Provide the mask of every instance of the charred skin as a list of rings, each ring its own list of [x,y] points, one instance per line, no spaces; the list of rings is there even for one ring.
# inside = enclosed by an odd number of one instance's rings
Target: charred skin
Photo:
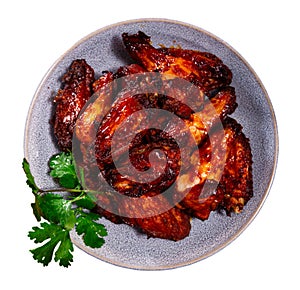
[[[212,132],[209,140],[199,148],[200,164],[198,175],[200,182],[192,188],[188,194],[184,198],[180,204],[181,208],[185,209],[193,216],[203,220],[208,219],[210,212],[220,208],[224,208],[228,215],[232,212],[239,213],[252,196],[252,159],[249,141],[242,131],[242,127],[234,119],[227,117],[224,123],[224,132],[223,129]],[[214,158],[221,161],[212,168],[212,145],[214,146]],[[226,164],[222,166],[222,158]]]
[[[168,56],[176,58],[181,58],[192,63],[197,70],[196,74],[198,78],[196,80],[195,85],[199,84],[198,85],[204,89],[208,93],[216,89],[226,86],[230,85],[232,78],[232,73],[230,69],[224,64],[222,60],[217,57],[213,54],[207,52],[203,52],[192,50],[188,50],[177,48],[162,48],[158,50]]]
[[[217,119],[222,120],[236,108],[236,100],[233,88],[226,88],[217,94],[211,100],[207,100],[204,104],[203,112],[206,116],[196,121],[194,112],[187,109],[185,105],[174,99],[158,95],[141,95],[133,97],[124,98],[120,101],[113,104],[109,113],[103,121],[98,131],[95,150],[98,166],[105,179],[115,190],[124,195],[134,198],[146,198],[149,193],[158,194],[164,191],[175,181],[179,171],[180,151],[168,136],[162,132],[152,129],[142,132],[136,136],[133,130],[138,124],[136,120],[132,123],[127,124],[127,136],[117,141],[119,146],[114,159],[112,158],[111,145],[111,139],[118,127],[130,116],[135,112],[142,112],[146,108],[159,108],[167,109],[179,116],[184,117],[187,132],[195,126],[194,136],[198,136],[196,132],[200,130],[200,134],[205,142],[200,148],[201,164],[210,162],[207,154],[211,154],[207,136],[201,133],[211,129],[216,125]],[[181,205],[181,208],[176,208],[152,217],[138,219],[109,214],[110,210],[106,211],[97,210],[109,219],[128,224],[153,237],[165,238],[173,240],[179,240],[186,236],[191,223],[187,223],[187,218],[191,215],[203,220],[208,218],[210,212],[216,209],[224,197],[224,192],[218,189],[218,194],[211,193],[209,197],[204,199],[199,204],[199,188],[204,184],[198,184],[191,191],[193,197],[189,196]],[[148,157],[151,151],[158,149],[164,151],[168,161],[167,168],[158,168],[159,173],[165,171],[154,183],[139,184],[132,180],[122,176],[114,166],[115,161],[122,168],[126,168],[128,164],[122,164],[122,149],[127,143],[131,139],[130,150],[131,163],[140,171],[147,170],[151,165],[156,171],[156,165],[149,163]],[[111,205],[108,204],[108,208],[118,204],[118,208],[124,210],[129,214],[138,214],[141,208],[129,209],[111,195]],[[199,180],[206,180],[208,172],[205,177],[203,172],[199,172]],[[226,147],[226,143],[216,140]],[[153,205],[149,201],[149,211]],[[177,131],[178,135],[183,134],[183,131]],[[159,209],[159,204],[154,206]],[[166,128],[171,125],[167,123]],[[177,126],[173,130],[178,130]],[[174,131],[172,135],[177,135]],[[164,199],[164,203],[169,202]]]
[[[232,212],[236,213],[240,213],[243,209],[246,204],[251,198],[253,195],[253,188],[252,165],[252,157],[251,148],[249,140],[245,135],[242,130],[239,130],[232,145],[229,148],[229,152],[225,167],[220,181],[219,186],[223,188],[224,192],[224,198],[219,206],[224,209],[229,216]],[[231,119],[230,119],[230,122],[237,122]]]
[[[168,71],[170,67],[170,63],[167,57],[164,53],[159,51],[151,45],[151,41],[150,37],[140,31],[136,34],[129,35],[128,33],[123,33],[122,36],[123,42],[127,51],[128,51],[131,57],[141,65],[148,71],[163,72]]]
[[[149,237],[165,239],[176,241],[182,240],[189,235],[191,227],[190,218],[188,214],[176,207],[172,207],[168,210],[163,210],[169,201],[163,196],[153,192],[149,192],[149,193],[139,198],[144,199],[143,207],[142,211],[148,213],[153,211],[153,210],[157,211],[157,209],[162,208],[162,213],[150,217],[138,218],[123,218],[124,222],[129,225],[138,229]],[[134,215],[142,209],[140,208],[129,208],[128,206],[127,215]],[[149,198],[153,195],[159,198],[154,201]]]
[[[228,117],[237,107],[234,87],[229,87],[232,77],[231,70],[217,57],[211,53],[175,48],[154,48],[150,43],[150,37],[141,32],[133,35],[122,34],[125,47],[137,64],[121,67],[115,72],[105,72],[95,82],[92,69],[82,60],[76,60],[62,80],[64,85],[55,98],[56,110],[54,121],[55,134],[60,148],[66,150],[70,149],[74,127],[76,121],[75,137],[84,156],[79,165],[85,169],[85,179],[88,188],[97,190],[106,182],[124,196],[143,200],[143,206],[139,207],[126,203],[115,195],[108,192],[97,196],[98,202],[94,211],[115,223],[125,223],[137,229],[148,236],[176,241],[180,240],[188,236],[191,228],[191,216],[205,221],[213,210],[224,209],[228,215],[240,212],[253,195],[252,174],[252,157],[249,141],[242,131],[242,127],[234,120]],[[136,135],[131,135],[138,123],[128,120],[126,126],[128,134],[120,136],[131,141],[129,148],[130,163],[142,172],[152,167],[161,172],[160,164],[150,163],[149,154],[156,149],[162,150],[167,157],[167,165],[159,179],[150,184],[137,184],[118,173],[113,163],[117,160],[119,166],[125,168],[128,164],[123,159],[126,140],[118,140],[119,147],[112,152],[111,139],[118,126],[130,115],[150,108],[155,108],[169,111],[184,121],[185,129],[179,128],[170,123],[165,122],[165,129],[174,136],[191,133],[198,145],[197,152],[200,158],[200,164],[190,190],[178,205],[172,206],[172,198],[167,198],[160,194],[176,180],[180,166],[180,149],[164,131],[152,129],[143,131]],[[162,72],[162,84],[166,86],[166,94],[144,94],[126,97],[119,100],[107,91],[117,89],[110,85],[113,80],[120,79],[118,85],[122,87],[122,77],[137,74],[146,72]],[[193,110],[184,104],[189,102],[191,91],[182,89],[178,82],[173,85],[171,77],[164,78],[165,75],[186,80],[197,86],[201,90]],[[94,91],[100,96],[92,106],[88,106],[82,116],[78,115],[80,110]],[[189,171],[180,179],[174,195],[179,194],[189,178]],[[143,216],[143,212],[156,212],[157,209],[162,209],[160,214],[144,217],[132,217]],[[224,164],[216,167],[214,159],[224,159]],[[152,83],[146,83],[145,87],[150,88]],[[191,163],[196,160],[192,154]],[[170,208],[164,211],[167,204]],[[159,197],[153,201],[152,197]],[[153,115],[154,119],[160,117]]]
[[[105,178],[114,189],[126,195],[136,197],[141,196],[156,186],[156,191],[163,192],[175,181],[179,171],[180,149],[176,143],[167,133],[158,130],[150,129],[139,134],[139,137],[135,136],[135,130],[139,125],[139,121],[146,123],[143,111],[145,109],[153,108],[167,110],[182,118],[186,125],[184,128],[172,127],[173,123],[161,116],[153,114],[149,119],[149,129],[154,119],[159,120],[160,124],[165,124],[166,131],[172,132],[172,136],[180,136],[190,132],[198,144],[202,144],[208,137],[208,131],[229,114],[233,112],[236,106],[234,90],[231,87],[223,90],[211,100],[207,100],[204,104],[202,112],[197,115],[185,105],[173,98],[159,95],[141,95],[124,98],[114,103],[109,112],[103,119],[97,134],[95,146],[95,153],[98,166]],[[117,163],[119,168],[126,168],[129,164],[122,164],[122,155],[127,147],[128,140],[132,141],[130,145],[130,153],[131,161],[139,171],[146,171],[150,166],[148,157],[151,151],[158,149],[164,151],[169,166],[166,170],[166,174],[156,180],[156,184],[148,183],[141,185],[121,175],[113,164]],[[112,153],[112,136],[114,136],[114,142],[119,145]],[[122,133],[120,137],[114,133],[122,125]],[[128,119],[134,112],[137,116],[133,119]],[[192,147],[192,144],[185,144],[186,147]]]
[[[129,35],[128,33],[122,33],[123,42],[127,50],[133,59],[143,66],[146,70],[158,72],[176,76],[188,80],[205,92],[208,96],[212,90],[227,86],[231,83],[232,78],[232,74],[230,70],[220,59],[213,55],[205,52],[172,48],[167,48],[157,49],[151,45],[151,38],[142,32],[140,31],[136,34]]]
[[[133,204],[129,203],[125,204],[123,200],[119,200],[114,195],[104,197],[102,193],[98,198],[101,202],[102,205],[105,200],[110,202],[105,205],[106,209],[104,211],[103,206],[97,206],[94,210],[97,213],[111,221],[117,224],[123,223],[135,228],[140,232],[145,234],[149,237],[152,237],[176,241],[181,240],[188,236],[191,228],[190,215],[176,207],[169,206],[168,210],[165,209],[169,202],[165,197],[154,192],[148,192],[147,194],[138,198],[143,200],[143,207],[137,207]],[[156,212],[161,208],[162,213],[149,216],[149,212]],[[148,216],[139,218],[127,217],[125,216],[142,216],[146,211]],[[149,198],[155,194],[158,198],[155,199]],[[111,211],[118,212],[119,209],[120,214],[112,214]]]
[[[183,212],[177,208],[171,208],[159,215],[143,218],[127,218],[122,215],[116,214],[120,208],[129,215],[137,215],[140,208],[133,209],[125,205],[113,195],[106,193],[97,195],[98,203],[102,206],[96,206],[94,211],[104,217],[116,224],[125,223],[137,229],[149,237],[153,237],[167,239],[176,241],[185,238],[190,233],[190,216]],[[89,117],[77,120],[75,139],[79,140],[79,144],[88,144],[93,140],[98,121],[100,121],[109,107],[112,106],[113,99],[109,100],[99,97],[93,106],[86,108],[85,112]],[[121,67],[116,73],[106,72],[97,80],[93,83],[93,89],[101,95],[101,88],[108,86],[111,81],[120,77],[135,73],[141,73],[146,70],[137,65],[131,65],[127,67]],[[126,116],[131,114],[135,110],[142,107],[144,103],[141,96],[138,103],[134,98],[129,99],[115,108],[110,110],[110,114],[107,122],[103,122],[102,127],[109,126],[109,136],[119,123],[115,123],[115,118],[118,118],[120,109],[125,106],[129,110]],[[83,146],[85,151],[88,147],[88,151],[83,154],[87,159],[83,160],[79,166],[85,167],[85,178],[88,188],[94,188],[98,186],[95,182],[95,177],[99,171],[97,164],[91,164],[89,158],[94,152],[94,147]],[[157,209],[161,206],[165,206],[168,201],[162,197],[155,203],[149,201],[145,198],[154,193],[148,192],[140,198],[145,199],[145,210]],[[121,176],[115,175],[110,169],[107,157],[106,160],[105,170],[109,173],[116,182],[114,186],[121,192],[126,189],[125,184]],[[161,140],[161,136],[154,134],[151,139]],[[152,147],[146,149],[151,151],[155,145],[155,141],[150,143]],[[135,148],[132,148],[132,158],[135,159]],[[102,176],[98,176],[99,183],[101,183]],[[106,147],[104,143],[100,142],[102,147]],[[147,161],[143,158],[144,166]],[[152,102],[152,107],[156,105]],[[171,179],[166,178],[167,182]],[[143,138],[143,136],[138,137]]]
[[[55,106],[55,113],[53,119],[54,134],[57,139],[58,147],[63,151],[67,151],[72,149],[72,141],[74,126],[80,111],[92,94],[92,84],[94,81],[94,71],[83,59],[79,59],[72,62],[70,67],[62,79],[63,86],[58,92],[54,99]]]

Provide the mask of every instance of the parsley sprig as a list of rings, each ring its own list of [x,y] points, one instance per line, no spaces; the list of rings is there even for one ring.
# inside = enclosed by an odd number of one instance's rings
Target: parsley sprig
[[[100,248],[105,242],[104,238],[107,234],[105,226],[97,222],[99,216],[89,211],[95,207],[95,198],[93,194],[83,189],[78,178],[75,170],[73,158],[71,153],[62,152],[51,157],[49,161],[50,172],[50,176],[57,180],[61,188],[48,190],[39,188],[36,183],[33,175],[32,175],[28,161],[24,157],[22,165],[27,178],[26,184],[30,187],[35,198],[35,202],[31,204],[35,216],[40,225],[32,228],[28,233],[28,237],[36,243],[42,245],[30,251],[36,261],[46,266],[51,262],[54,255],[54,261],[59,263],[60,266],[68,267],[73,260],[73,244],[70,235],[70,230],[75,229],[78,235],[82,236],[84,243],[88,246],[94,248]],[[59,194],[63,192],[70,193],[66,197]]]

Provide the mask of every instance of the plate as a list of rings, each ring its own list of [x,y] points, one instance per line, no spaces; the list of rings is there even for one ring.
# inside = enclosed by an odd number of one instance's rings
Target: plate
[[[226,246],[241,234],[255,217],[267,197],[274,177],[278,152],[278,140],[276,120],[271,102],[264,87],[255,72],[245,60],[231,47],[225,42],[208,32],[197,27],[185,23],[163,19],[139,19],[118,23],[98,30],[79,41],[55,62],[43,79],[37,90],[28,113],[24,142],[25,156],[30,162],[32,171],[38,184],[45,187],[54,186],[53,181],[48,177],[47,164],[49,157],[58,152],[53,136],[51,126],[49,121],[53,113],[52,99],[60,86],[61,77],[74,59],[83,58],[95,69],[96,75],[100,75],[103,70],[115,70],[120,66],[133,63],[122,45],[121,36],[122,32],[135,33],[140,30],[151,36],[154,47],[162,44],[166,46],[179,45],[183,48],[207,51],[217,55],[233,72],[232,86],[236,88],[238,107],[233,115],[243,126],[245,134],[250,140],[253,157],[253,170],[254,196],[247,204],[242,212],[228,217],[221,213],[213,212],[207,221],[192,219],[192,229],[189,236],[182,241],[176,242],[159,239],[148,238],[126,225],[116,225],[104,219],[100,221],[106,225],[108,232],[105,245],[99,249],[87,248],[76,234],[72,232],[72,239],[78,247],[95,257],[112,264],[129,268],[153,270],[174,268],[195,263],[217,252]]]

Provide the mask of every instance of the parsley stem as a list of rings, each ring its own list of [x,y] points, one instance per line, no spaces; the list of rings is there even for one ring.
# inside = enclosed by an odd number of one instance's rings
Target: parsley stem
[[[72,200],[71,202],[75,202],[81,200],[83,197],[84,199],[85,194],[86,193],[82,191],[82,193],[73,199]]]
[[[80,195],[78,197],[87,193],[97,194],[101,193],[99,191],[84,189],[78,189],[60,188],[55,188],[53,189],[39,189],[38,194],[43,194],[55,192],[61,192],[76,193],[80,193]]]
[[[79,189],[74,189],[60,188],[56,188],[54,189],[40,189],[39,191],[41,194],[55,192],[65,192],[76,193],[80,193],[85,192],[85,190]]]

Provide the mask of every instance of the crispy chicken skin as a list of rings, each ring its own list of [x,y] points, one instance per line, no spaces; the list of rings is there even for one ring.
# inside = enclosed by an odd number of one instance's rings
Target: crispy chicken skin
[[[63,151],[72,150],[72,140],[75,123],[79,113],[92,94],[92,85],[94,81],[94,70],[83,59],[79,59],[73,61],[70,67],[62,79],[62,89],[60,89],[54,99],[54,102],[56,106],[53,120],[54,134],[57,139],[57,146]]]
[[[55,98],[56,108],[53,124],[59,147],[63,150],[71,149],[72,135],[83,157],[77,165],[84,168],[85,180],[88,188],[97,190],[105,183],[119,193],[120,197],[108,191],[97,195],[97,203],[94,211],[114,223],[124,223],[151,237],[179,241],[188,236],[191,228],[191,218],[208,219],[211,212],[221,209],[228,214],[240,212],[253,195],[252,166],[252,159],[250,143],[238,122],[229,116],[237,107],[235,89],[231,86],[232,74],[229,68],[216,56],[210,53],[178,48],[156,48],[151,45],[150,37],[142,32],[135,34],[122,33],[125,48],[136,63],[121,67],[114,72],[106,71],[95,81],[93,69],[83,60],[75,60],[63,78],[63,86]],[[161,72],[161,84],[166,87],[166,94],[154,93],[146,93],[119,97],[107,92],[114,90],[112,81],[119,79],[118,86],[122,87],[122,77],[149,72]],[[159,120],[162,130],[150,127],[136,134],[134,130],[143,118],[143,110],[153,108],[170,112],[183,121],[184,126],[180,127],[171,121],[153,113],[149,118],[150,125],[153,120]],[[140,183],[121,174],[118,170],[125,169],[133,165],[137,171],[144,172],[153,168],[153,173],[162,172],[159,177],[148,183]],[[190,155],[181,151],[176,141],[177,137],[184,136],[189,133],[197,143]],[[178,78],[190,82],[201,90],[195,99],[192,90],[182,88]],[[149,155],[157,149],[164,153],[166,163],[160,164],[159,160],[150,162]],[[79,116],[79,112],[93,92],[101,96]],[[183,169],[183,174],[179,175],[182,157],[189,159],[193,172],[188,167]],[[121,196],[143,200],[142,206],[123,200]],[[145,88],[154,88],[157,84],[146,78]],[[122,123],[124,131],[119,137],[115,132]],[[171,195],[165,196],[161,194],[173,185]],[[187,104],[191,104],[190,100],[196,100],[192,109]],[[127,118],[135,113],[137,118],[133,119]],[[179,202],[174,202],[178,196],[182,197]],[[112,146],[112,136],[117,147]],[[124,157],[129,149],[129,159]],[[185,143],[185,147],[190,148],[191,144]],[[154,214],[142,216],[145,212]],[[132,79],[132,84],[139,80]]]
[[[187,109],[185,104],[180,105],[176,99],[158,95],[147,95],[131,96],[113,104],[109,113],[103,120],[99,127],[95,145],[95,153],[98,166],[105,178],[113,188],[124,194],[136,197],[143,195],[154,187],[161,192],[167,189],[175,180],[179,172],[180,150],[176,142],[167,132],[172,133],[172,137],[181,136],[190,132],[199,145],[207,140],[208,136],[207,132],[218,122],[234,110],[236,106],[234,90],[229,88],[216,95],[214,100],[205,102],[201,115]],[[165,170],[166,174],[161,176],[156,180],[155,185],[151,182],[139,185],[133,180],[128,179],[120,174],[114,164],[117,163],[119,168],[126,168],[130,164],[122,163],[124,153],[123,148],[127,148],[128,139],[130,142],[130,161],[138,170],[143,171],[147,170],[151,165],[148,158],[151,151],[158,149],[162,150],[166,156],[169,167]],[[166,120],[161,116],[153,114],[149,117],[149,126],[153,123],[153,119],[160,119],[160,124],[165,123],[166,132],[153,129],[145,130],[136,135],[134,129],[138,127],[141,121],[146,122],[142,111],[149,108],[162,109],[167,109],[178,116],[186,116],[183,120],[186,125],[184,128],[176,126],[166,118]],[[114,133],[122,123],[124,133],[119,137]],[[112,139],[114,136],[114,142],[118,144],[117,151],[111,152]],[[138,117],[131,119],[127,119],[135,112]],[[184,144],[190,148],[193,144]],[[158,166],[157,170],[162,169]]]
[[[180,116],[184,115],[187,130],[193,127],[193,136],[198,136],[197,130],[206,143],[199,147],[202,167],[202,171],[206,169],[203,162],[209,163],[211,153],[207,136],[201,133],[214,127],[216,118],[225,119],[227,115],[233,112],[236,107],[234,88],[226,88],[216,94],[212,101],[207,101],[204,105],[202,114],[206,117],[198,120],[191,110],[188,115],[185,106],[179,106],[174,99],[163,101],[166,96],[152,96],[142,95],[125,99],[113,105],[108,118],[104,119],[99,129],[95,149],[98,165],[105,178],[116,191],[129,196],[144,198],[154,189],[159,193],[165,191],[176,179],[180,166],[180,150],[167,135],[152,129],[142,132],[136,136],[131,136],[131,131],[127,134],[128,140],[132,140],[130,150],[131,163],[141,172],[151,167],[156,168],[155,164],[150,164],[148,157],[152,150],[159,149],[164,151],[168,161],[167,169],[158,167],[157,171],[166,172],[153,182],[140,184],[121,175],[115,167],[114,162],[118,163],[119,167],[127,168],[128,164],[122,164],[123,144],[128,142],[126,138],[118,140],[118,153],[113,161],[110,150],[111,146],[111,139],[116,129],[129,116],[135,111],[142,111],[144,107],[164,108],[167,101],[169,107],[176,106],[176,113]],[[212,192],[208,198],[199,202],[199,197],[203,183],[195,186],[192,190],[193,198],[189,194],[177,210],[170,210],[159,215],[141,219],[128,218],[120,217],[121,221],[141,230],[149,236],[178,240],[184,237],[187,231],[187,213],[203,220],[208,218],[211,211],[215,210],[224,197],[224,192],[218,188],[217,193]],[[184,134],[175,126],[172,130],[173,136]],[[116,220],[116,215],[113,216],[106,211],[101,213],[111,220]],[[116,201],[113,196],[108,207],[117,203],[121,208],[123,203]],[[139,124],[130,122],[127,127],[131,130]],[[131,210],[137,213],[142,209],[135,208],[125,211],[129,214]],[[203,172],[199,172],[199,176],[204,183],[205,177]],[[169,225],[172,220],[172,228],[167,229],[166,224]],[[226,143],[218,139],[221,144],[226,147]],[[118,114],[122,107],[122,115]],[[183,109],[185,113],[181,113],[179,109]],[[167,123],[166,128],[173,125]],[[234,138],[228,133],[228,138]],[[177,236],[174,230],[178,229]],[[167,234],[168,230],[172,232]]]
[[[185,79],[196,85],[207,94],[213,90],[230,84],[232,79],[232,74],[229,68],[218,58],[210,53],[187,50],[177,48],[167,48],[157,49],[152,46],[150,37],[140,31],[136,34],[129,35],[127,32],[122,34],[124,44],[131,57],[149,71],[161,72]]]
[[[228,215],[232,212],[238,213],[241,212],[245,205],[253,195],[252,163],[252,154],[249,140],[242,131],[242,127],[239,125],[240,128],[237,130],[235,138],[228,150],[228,155],[226,163],[219,185],[224,190],[224,198],[221,203],[221,208],[225,209]],[[227,122],[233,124],[234,127],[238,127],[236,121],[230,118],[229,117]]]
[[[200,182],[194,186],[181,202],[179,205],[193,216],[203,220],[208,219],[210,212],[220,208],[224,208],[228,215],[232,212],[239,213],[252,196],[252,159],[249,141],[242,132],[242,127],[233,119],[228,116],[223,123],[224,129],[218,130],[211,133],[211,138],[206,140],[205,144],[199,148],[200,164],[198,173]],[[211,167],[212,146],[214,149],[214,158],[220,160],[219,164],[213,168]],[[224,159],[224,164],[220,161]],[[224,157],[219,157],[224,154]]]
[[[157,49],[162,52],[172,59],[172,57],[175,58],[174,62],[181,59],[181,58],[191,63],[195,68],[195,73],[197,77],[195,85],[199,84],[198,85],[205,90],[206,93],[218,88],[226,86],[230,84],[232,80],[232,73],[230,69],[223,63],[223,61],[211,53],[192,50],[186,50],[178,48],[167,48],[163,47],[165,48]]]
[[[150,217],[138,218],[123,218],[124,222],[129,225],[135,227],[145,234],[149,237],[159,238],[171,240],[176,241],[181,240],[188,236],[190,232],[191,226],[190,220],[190,216],[185,212],[176,207],[173,207],[166,211],[164,211],[158,215],[154,215]],[[143,211],[152,211],[154,206],[156,211],[160,207],[162,202],[164,208],[165,207],[165,203],[169,203],[167,199],[160,195],[160,199],[154,203],[152,199],[149,203],[145,202],[144,205]],[[131,210],[133,215],[135,212],[141,210],[138,208],[132,208],[127,210],[129,215]],[[152,194],[151,192],[147,195],[140,197],[145,200]]]

